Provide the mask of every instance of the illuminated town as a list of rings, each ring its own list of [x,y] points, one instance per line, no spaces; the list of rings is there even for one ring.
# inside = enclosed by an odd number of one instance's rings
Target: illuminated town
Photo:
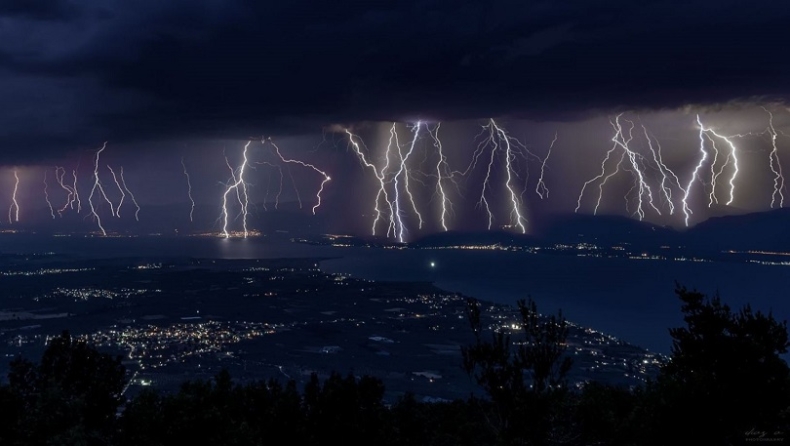
[[[10,298],[0,312],[0,336],[6,361],[20,354],[35,356],[66,324],[74,335],[106,351],[121,355],[128,372],[127,392],[135,392],[145,385],[174,390],[185,379],[210,377],[223,368],[242,381],[268,378],[306,380],[313,371],[324,377],[333,371],[382,376],[391,399],[410,391],[428,400],[463,398],[474,390],[461,367],[460,349],[474,340],[465,314],[466,296],[442,291],[427,283],[390,283],[356,279],[347,274],[331,274],[320,271],[321,259],[263,260],[186,259],[182,261],[130,258],[73,267],[58,267],[56,258],[44,269],[27,265],[42,258],[7,256],[2,273]],[[662,356],[623,342],[598,331],[569,323],[568,353],[575,359],[570,381],[576,387],[591,379],[634,386],[656,375]],[[517,339],[517,312],[513,307],[485,304],[486,329],[510,333]],[[63,274],[64,281],[57,285],[37,283],[35,276],[42,271]]]

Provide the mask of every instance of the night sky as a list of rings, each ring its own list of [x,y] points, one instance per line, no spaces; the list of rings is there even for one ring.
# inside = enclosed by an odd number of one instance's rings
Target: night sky
[[[738,147],[737,196],[725,210],[732,166],[704,164],[690,201],[695,210],[691,225],[717,213],[737,213],[779,207],[774,171],[790,158],[790,109],[790,69],[785,46],[790,9],[784,2],[691,1],[680,4],[653,1],[481,2],[455,1],[346,2],[158,1],[5,1],[0,4],[0,98],[0,210],[12,205],[15,168],[21,180],[19,188],[20,222],[48,215],[42,192],[44,171],[49,172],[53,203],[64,204],[65,191],[54,186],[54,166],[78,170],[81,196],[89,192],[95,151],[108,141],[99,169],[105,186],[113,183],[105,164],[125,167],[126,181],[141,205],[187,202],[181,158],[189,168],[196,202],[218,207],[231,174],[222,156],[238,168],[244,144],[252,138],[250,161],[277,162],[260,138],[271,137],[289,158],[310,162],[330,175],[319,212],[342,212],[361,221],[351,229],[369,228],[377,184],[374,172],[361,166],[343,129],[350,129],[362,139],[379,164],[392,122],[396,122],[401,145],[410,141],[409,123],[426,120],[433,129],[438,122],[449,170],[464,170],[473,159],[481,128],[491,117],[534,154],[519,158],[515,186],[523,216],[531,222],[546,213],[574,212],[583,183],[596,175],[615,134],[610,122],[619,114],[634,126],[633,148],[646,157],[643,165],[660,213],[645,207],[646,220],[683,227],[683,216],[658,197],[658,183],[641,125],[662,146],[664,161],[686,187],[699,160],[699,132],[696,117],[723,136],[744,135],[733,140]],[[450,221],[453,229],[485,229],[487,219],[480,205],[482,174],[478,169],[450,193],[456,209]],[[633,172],[624,172],[609,182],[598,212],[635,215]],[[323,176],[290,163],[281,199],[294,201],[297,189],[308,214]],[[426,214],[425,232],[440,230],[435,178],[414,173],[415,206]],[[496,227],[514,221],[508,207],[504,155],[494,163],[490,204]],[[251,201],[260,202],[278,179],[275,167],[260,165],[248,171]],[[438,158],[428,137],[417,144],[413,172],[429,173]],[[544,170],[549,196],[542,198],[535,191],[541,164],[556,133],[557,140]],[[709,206],[711,176],[721,168],[715,206]],[[578,212],[592,213],[596,197],[585,192]],[[723,160],[729,154],[725,141],[713,139]],[[411,229],[418,223],[414,215],[404,211]],[[771,112],[776,139],[767,130]],[[671,191],[676,208],[682,190]],[[779,152],[770,158],[774,140]]]

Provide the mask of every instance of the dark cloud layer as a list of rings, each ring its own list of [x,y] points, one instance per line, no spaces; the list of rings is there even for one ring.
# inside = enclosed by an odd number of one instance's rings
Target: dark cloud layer
[[[36,1],[20,0],[4,0],[0,5],[0,15],[7,17],[37,20],[66,20],[73,17],[77,12],[77,8],[73,5],[67,2],[60,0],[40,0]]]
[[[335,122],[384,119],[451,119],[506,115],[536,119],[575,119],[593,110],[677,107],[689,103],[712,104],[753,97],[783,100],[790,96],[789,65],[783,46],[790,9],[784,2],[740,1],[637,2],[620,0],[555,2],[426,0],[392,2],[303,0],[287,2],[227,1],[49,1],[39,2],[8,1],[0,5],[0,93],[6,102],[0,114],[0,141],[6,158],[33,159],[46,150],[61,150],[63,146],[95,145],[96,140],[120,141],[206,137],[241,138],[262,133],[295,133]]]

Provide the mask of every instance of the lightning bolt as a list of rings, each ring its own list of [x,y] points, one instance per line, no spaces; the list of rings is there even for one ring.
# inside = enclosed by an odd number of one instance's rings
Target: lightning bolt
[[[73,186],[72,186],[74,194],[74,199],[76,200],[77,206],[77,212],[80,213],[81,211],[81,202],[78,191],[77,184],[77,170],[73,170],[72,172],[73,180]]]
[[[714,151],[714,160],[711,166],[712,177],[711,182],[711,186],[714,190],[716,179],[730,161],[731,160],[734,168],[733,172],[729,179],[730,193],[730,197],[726,204],[731,205],[734,200],[735,190],[735,186],[734,182],[739,172],[737,149],[731,138],[717,133],[716,131],[711,128],[706,128],[702,123],[698,114],[697,116],[697,121],[701,132],[703,132],[707,135],[708,133],[726,142],[730,148],[730,152],[726,160],[719,173],[713,175],[713,166],[716,162],[716,159],[718,155],[718,150],[715,146],[714,140],[709,135],[708,137],[711,141],[711,145]],[[714,201],[712,197],[709,206]],[[710,194],[713,195],[713,190]]]
[[[134,194],[130,191],[125,182],[124,176],[123,165],[120,169],[120,174],[121,184],[126,192],[130,197],[132,201],[136,208],[135,215],[135,220],[139,222],[139,213],[141,209],[135,198]],[[119,203],[118,209],[120,209],[120,205]]]
[[[526,233],[526,220],[521,211],[523,204],[513,188],[513,176],[518,176],[514,166],[516,156],[520,155],[525,158],[531,156],[542,162],[542,160],[527,150],[525,146],[516,139],[512,137],[491,118],[487,124],[483,125],[478,137],[487,133],[486,137],[479,143],[474,153],[473,158],[466,170],[460,173],[463,177],[476,168],[479,159],[487,150],[490,154],[477,206],[485,209],[488,217],[488,230],[493,226],[494,216],[487,195],[491,181],[493,167],[498,153],[502,152],[505,160],[505,166],[506,180],[504,185],[509,194],[510,202],[510,213],[511,225],[519,227],[522,233]]]
[[[224,221],[223,231],[225,238],[229,238],[230,234],[228,231],[229,218],[228,207],[228,195],[234,190],[241,206],[241,213],[243,216],[243,224],[244,238],[248,237],[247,220],[247,205],[248,201],[247,186],[244,180],[244,173],[248,163],[247,151],[251,141],[248,141],[243,150],[243,162],[238,169],[239,173],[237,178],[235,171],[230,165],[226,156],[226,162],[231,172],[232,178],[232,183],[228,185],[223,197],[222,210],[222,217]],[[241,195],[243,190],[245,198],[242,202]]]
[[[120,219],[120,210],[126,195],[113,169],[107,164],[107,167],[111,173],[114,181],[117,187],[121,193],[121,198],[114,213]]]
[[[494,140],[491,140],[494,146],[490,153],[490,158],[489,162],[487,166],[486,174],[484,179],[480,197],[480,200],[478,201],[478,205],[484,207],[488,215],[488,229],[490,230],[492,226],[493,222],[493,213],[491,212],[489,204],[485,194],[487,188],[490,181],[491,173],[495,158],[498,146]],[[481,143],[485,145],[485,142]]]
[[[784,196],[782,192],[784,188],[784,178],[782,172],[782,168],[778,154],[778,150],[776,141],[777,137],[777,132],[773,124],[773,114],[764,107],[763,108],[769,115],[769,125],[768,129],[771,137],[772,149],[769,155],[769,164],[774,176],[774,189],[771,198],[771,208],[774,208],[777,195],[779,196],[779,207],[783,207]]]
[[[637,214],[641,220],[646,216],[642,207],[643,203],[643,196],[646,195],[648,199],[648,204],[661,216],[660,210],[654,205],[652,191],[646,182],[643,170],[639,165],[637,161],[643,159],[640,155],[630,149],[629,144],[633,137],[634,122],[628,121],[631,125],[628,131],[628,138],[626,139],[621,125],[619,121],[620,115],[618,115],[613,124],[616,130],[616,134],[612,141],[619,145],[626,153],[630,162],[639,187]]]
[[[512,213],[515,214],[517,221],[517,225],[521,228],[522,233],[526,233],[526,229],[524,225],[525,219],[521,214],[519,207],[519,203],[511,184],[511,179],[512,171],[511,164],[513,157],[510,139],[503,129],[497,127],[497,131],[502,139],[506,144],[506,165],[507,179],[506,186],[510,193],[512,205],[513,206]],[[492,119],[491,124],[495,126],[496,125]]]
[[[394,192],[395,196],[394,200],[395,214],[395,218],[397,222],[398,230],[398,239],[402,244],[404,241],[405,226],[403,222],[400,207],[399,184],[399,178],[405,173],[404,188],[411,201],[413,207],[419,219],[420,229],[422,226],[422,217],[416,207],[413,196],[410,190],[408,182],[408,174],[407,161],[413,152],[419,133],[421,122],[418,122],[412,129],[413,133],[413,137],[408,151],[404,157],[402,150],[398,141],[395,122],[391,128],[391,134],[390,143],[394,140],[395,146],[398,150],[398,154],[400,159],[400,167],[394,177]]]
[[[549,191],[544,181],[544,175],[546,164],[551,154],[553,147],[557,140],[558,134],[559,133],[555,132],[554,138],[551,143],[548,151],[546,156],[543,160],[540,171],[540,176],[535,189],[537,194],[543,199],[548,197]]]
[[[15,183],[12,195],[12,203],[9,208],[8,217],[9,219],[9,223],[18,222],[19,220],[19,205],[17,201],[17,196],[19,184],[20,180],[18,174],[18,170],[15,168],[13,172],[15,180]]]
[[[106,149],[107,142],[105,142],[101,148],[96,152],[94,166],[94,183],[89,196],[88,200],[91,211],[91,214],[95,219],[100,230],[105,237],[106,235],[106,231],[102,225],[100,217],[96,211],[93,201],[93,196],[98,188],[100,192],[110,204],[112,213],[114,211],[111,202],[107,199],[99,178],[99,164],[100,154]],[[75,170],[74,175],[76,184],[76,172]]]
[[[616,174],[620,172],[620,169],[625,159],[626,153],[627,152],[623,151],[619,160],[615,167],[615,170],[609,174],[605,176],[601,175],[603,179],[599,184],[599,193],[594,210],[593,214],[597,215],[598,210],[602,200],[603,192],[603,187],[611,177],[615,176]],[[626,196],[632,191],[634,187],[633,185],[631,189],[627,192]]]
[[[447,162],[447,158],[444,154],[442,144],[438,135],[440,123],[437,123],[433,131],[426,126],[428,132],[432,139],[438,155],[436,167],[436,193],[441,197],[441,214],[440,219],[442,228],[446,231],[448,231],[446,219],[447,219],[448,209],[452,204],[448,199],[443,184],[443,180],[452,179],[452,173],[448,173],[449,168]]]
[[[697,115],[697,121],[699,129],[699,137],[700,143],[699,150],[701,154],[700,160],[694,170],[687,186],[685,189],[684,196],[682,200],[685,218],[685,224],[687,227],[690,214],[693,213],[688,205],[688,200],[693,183],[697,179],[699,168],[700,170],[707,159],[708,154],[705,148],[705,131],[700,119],[699,115]]]
[[[54,209],[51,202],[49,198],[48,190],[47,175],[47,171],[45,168],[44,173],[44,191],[45,199],[50,211],[52,217],[53,219],[57,218],[55,216]]]
[[[383,195],[384,200],[388,205],[390,212],[390,216],[387,235],[389,236],[390,232],[394,232],[395,228],[394,210],[390,201],[385,182],[386,176],[386,172],[389,167],[390,151],[391,144],[387,146],[387,150],[385,154],[385,165],[379,170],[374,163],[369,162],[361,148],[360,144],[363,144],[360,138],[353,134],[346,128],[344,132],[348,135],[350,146],[364,167],[370,168],[374,173],[379,183],[379,188],[374,203],[374,211],[376,215],[372,227],[372,235],[376,236],[376,228],[379,221],[382,217],[382,211],[380,205],[380,201]],[[359,142],[354,139],[359,139]]]
[[[283,163],[295,163],[309,168],[323,176],[323,180],[320,185],[318,192],[316,194],[316,203],[311,210],[314,216],[317,208],[321,206],[321,197],[325,184],[331,180],[329,175],[312,164],[298,160],[286,158],[282,155],[278,146],[269,137],[267,140],[274,148],[276,154]],[[266,140],[261,142],[265,144]]]
[[[423,220],[422,216],[418,210],[410,187],[409,180],[411,176],[408,169],[407,164],[408,159],[414,151],[416,143],[419,137],[419,133],[422,122],[418,121],[416,125],[411,128],[413,135],[412,141],[408,152],[405,157],[401,157],[401,170],[398,172],[404,174],[404,189],[408,196],[413,209],[418,218],[419,223],[418,228],[422,230]],[[401,242],[403,242],[402,235],[404,227],[401,224]],[[400,146],[398,146],[399,156],[402,152]]]
[[[188,173],[186,164],[182,156],[181,163],[183,168],[183,172],[186,178],[187,185],[188,189],[188,197],[191,203],[190,218],[190,222],[193,222],[193,215],[195,207],[195,203],[194,199],[192,195],[192,187],[189,173]]]
[[[654,148],[646,127],[642,125],[646,140],[647,140],[649,149],[652,153],[654,162],[657,166],[662,177],[661,178],[660,188],[664,195],[670,210],[670,215],[674,214],[675,207],[672,199],[671,188],[667,186],[668,174],[672,176],[678,188],[682,190],[682,186],[680,186],[680,181],[675,173],[667,167],[662,158],[661,145],[656,138],[656,145],[659,149],[655,150]]]
[[[577,207],[575,208],[575,212],[578,212],[581,206],[581,201],[583,197],[586,187],[602,178],[606,175],[606,164],[617,147],[616,143],[612,148],[608,150],[601,164],[601,172],[600,174],[585,182],[582,187],[579,195],[577,201]],[[602,192],[597,200],[598,205],[596,205],[594,213],[596,213],[601,200]],[[617,165],[619,170],[620,163],[622,162],[622,157],[621,160]],[[610,178],[608,175],[606,179]]]
[[[725,163],[722,164],[718,172],[715,171],[715,166],[718,160],[719,149],[716,146],[715,141],[710,136],[706,134],[706,136],[710,142],[713,153],[713,158],[710,169],[711,171],[711,191],[709,195],[709,206],[710,208],[715,201],[718,205],[718,200],[715,194],[717,180],[718,176],[722,174],[726,166],[729,159],[725,160]]]
[[[69,208],[73,209],[74,197],[74,193],[72,189],[64,183],[64,179],[66,172],[64,168],[60,167],[56,167],[55,172],[56,179],[63,190],[64,190],[68,193],[65,205],[60,210],[59,208],[58,213],[62,218],[62,213]]]
[[[601,173],[584,183],[578,198],[575,213],[579,210],[584,192],[587,186],[603,178],[603,180],[599,185],[599,194],[594,211],[596,214],[602,200],[603,186],[607,180],[619,172],[626,156],[630,165],[630,169],[623,169],[629,171],[634,178],[634,187],[625,194],[627,198],[632,190],[638,188],[637,197],[637,207],[634,213],[638,215],[640,220],[644,219],[645,213],[643,208],[645,197],[649,206],[654,209],[657,214],[661,216],[661,212],[655,205],[652,190],[647,182],[645,172],[645,157],[631,149],[629,145],[633,139],[633,131],[635,124],[629,120],[624,120],[630,124],[626,133],[620,121],[621,113],[610,123],[615,133],[611,140],[614,144],[607,153],[601,164]],[[622,149],[623,153],[613,172],[606,175],[606,165],[612,154],[618,147]],[[664,174],[656,153],[648,136],[648,144],[659,166],[659,171]]]

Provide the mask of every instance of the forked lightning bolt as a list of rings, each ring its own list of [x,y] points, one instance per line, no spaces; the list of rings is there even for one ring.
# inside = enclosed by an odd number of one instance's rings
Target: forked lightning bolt
[[[480,156],[488,150],[490,154],[484,178],[478,206],[484,208],[488,217],[488,229],[492,228],[494,217],[488,198],[487,192],[490,187],[493,167],[498,154],[502,153],[505,163],[506,180],[504,185],[509,194],[511,224],[520,228],[522,233],[526,233],[526,220],[522,210],[523,204],[513,187],[513,177],[518,175],[515,171],[514,164],[517,154],[525,158],[531,156],[541,161],[538,157],[528,151],[524,145],[510,135],[492,119],[483,127],[479,135],[488,134],[479,144],[473,155],[473,160],[461,175],[465,175],[474,169]]]
[[[705,127],[702,123],[698,114],[697,117],[697,122],[700,127],[700,131],[705,133],[711,141],[711,147],[714,151],[714,160],[711,166],[712,175],[711,184],[711,188],[715,190],[716,179],[721,173],[721,171],[713,175],[713,166],[715,163],[718,156],[718,150],[715,145],[715,141],[708,134],[712,135],[726,142],[730,146],[730,151],[722,168],[732,162],[733,166],[733,171],[729,181],[730,190],[729,199],[726,204],[730,206],[733,202],[735,197],[735,180],[739,172],[737,149],[731,138],[718,133],[711,128]],[[711,194],[712,194],[716,191],[712,190]],[[718,202],[717,198],[715,201]],[[713,198],[711,202],[712,205]]]
[[[540,197],[541,199],[548,198],[549,190],[546,185],[544,181],[545,170],[546,164],[551,154],[553,147],[557,140],[558,134],[556,131],[548,151],[541,165],[540,176],[536,186],[536,192]]]
[[[347,128],[345,131],[349,138],[350,145],[362,165],[371,169],[378,180],[378,191],[374,201],[375,217],[371,233],[375,236],[379,221],[388,217],[387,231],[386,235],[394,237],[400,242],[405,242],[408,231],[406,220],[406,207],[410,207],[418,221],[418,229],[422,229],[426,221],[418,208],[411,180],[427,187],[427,182],[413,176],[417,174],[431,178],[435,178],[434,197],[439,197],[441,210],[440,223],[443,230],[448,231],[447,218],[453,207],[446,190],[449,181],[457,187],[453,173],[450,169],[438,134],[440,123],[433,126],[421,121],[408,126],[412,134],[409,143],[401,144],[397,129],[397,122],[390,125],[388,141],[383,154],[383,166],[379,167],[371,161],[365,153],[367,149],[359,137],[353,134]],[[428,162],[430,150],[425,149],[421,162],[415,161],[419,141],[430,137],[436,158],[436,164],[431,167],[428,173],[413,167],[417,163],[422,169]],[[395,160],[395,168],[390,169],[393,156]],[[429,136],[422,137],[423,127]],[[404,197],[408,200],[408,205],[403,204]],[[382,208],[382,198],[387,209]]]
[[[325,172],[319,169],[312,164],[298,160],[286,158],[282,155],[278,146],[269,138],[261,142],[265,144],[266,140],[273,146],[276,154],[282,162],[298,164],[311,169],[323,176],[323,178],[318,191],[316,194],[316,204],[312,207],[312,212],[315,216],[316,209],[321,206],[321,195],[324,189],[325,184],[331,180],[330,176]]]
[[[77,212],[80,213],[81,211],[81,202],[77,186],[77,171],[76,169],[72,171],[73,181],[72,189],[74,194],[74,195],[73,199],[76,200],[77,206]]]
[[[614,124],[620,136],[619,141],[616,137],[612,139],[626,151],[635,175],[639,190],[637,213],[642,221],[645,215],[642,207],[643,203],[643,196],[647,197],[649,205],[661,216],[660,210],[654,205],[652,191],[648,184],[647,184],[643,167],[639,165],[638,161],[643,161],[643,157],[639,154],[630,149],[628,144],[633,138],[633,130],[634,126],[633,122],[629,121],[630,125],[628,133],[628,139],[625,138],[618,116]]]
[[[698,173],[707,159],[708,155],[707,151],[705,149],[705,137],[704,128],[698,114],[697,116],[697,120],[699,131],[699,139],[700,143],[699,150],[701,154],[700,160],[693,171],[690,179],[685,189],[682,201],[685,218],[684,221],[686,226],[688,226],[689,217],[692,212],[688,204],[689,196],[691,192],[694,181],[698,178]]]
[[[645,201],[659,216],[662,212],[655,206],[652,190],[647,181],[646,168],[646,158],[630,147],[633,139],[633,130],[635,125],[632,121],[624,120],[629,123],[628,129],[624,130],[620,120],[622,113],[610,123],[615,133],[611,140],[614,145],[608,150],[604,159],[601,164],[601,173],[583,184],[577,202],[576,213],[580,209],[582,197],[587,186],[602,179],[599,185],[599,193],[594,210],[594,215],[598,210],[603,196],[603,187],[609,179],[621,171],[623,163],[627,157],[630,165],[628,169],[623,168],[631,173],[634,179],[634,185],[626,194],[626,201],[631,191],[637,189],[637,205],[635,213],[641,221],[645,216],[644,205]],[[653,148],[650,138],[645,130],[649,148],[662,176],[662,189],[668,198],[668,190],[664,189],[667,170]],[[613,153],[618,147],[622,150],[622,154],[611,174],[606,174],[606,165]],[[671,199],[669,199],[671,213],[675,208],[671,203]]]
[[[107,234],[105,229],[102,225],[101,219],[95,208],[93,201],[93,197],[97,190],[97,188],[109,203],[114,216],[114,210],[111,203],[104,193],[104,191],[99,178],[99,166],[100,154],[106,149],[107,142],[105,142],[101,148],[97,151],[95,156],[93,178],[94,176],[94,182],[88,200],[92,215],[96,221],[99,228],[103,235],[106,236]],[[76,183],[76,171],[74,175]]]
[[[658,140],[656,140],[657,151],[653,146],[651,138],[649,135],[646,127],[642,125],[646,140],[647,140],[649,149],[652,153],[654,162],[658,167],[661,178],[660,188],[668,204],[670,210],[669,214],[673,216],[675,208],[672,198],[671,188],[667,183],[670,174],[675,184],[682,193],[683,189],[677,176],[664,162],[662,157],[661,146]]]
[[[65,205],[60,209],[59,208],[58,213],[62,218],[62,213],[69,208],[74,209],[74,203],[76,199],[73,189],[69,186],[65,184],[64,179],[66,172],[64,168],[60,167],[56,167],[55,172],[56,179],[63,190],[67,191],[67,196]]]
[[[776,140],[778,135],[773,123],[773,114],[765,108],[763,108],[769,115],[769,125],[768,129],[771,139],[772,149],[769,155],[769,161],[770,167],[774,175],[773,188],[773,192],[771,198],[771,208],[774,208],[778,195],[779,199],[779,207],[783,207],[784,197],[783,191],[784,187],[784,179],[780,162]]]
[[[437,152],[436,177],[436,188],[435,192],[439,195],[441,206],[440,222],[444,231],[448,231],[447,220],[448,211],[452,208],[452,203],[448,198],[447,194],[444,187],[444,182],[447,180],[453,181],[453,176],[450,170],[447,162],[447,158],[444,154],[442,144],[438,134],[440,126],[438,122],[433,130],[428,127],[428,132],[432,139]]]
[[[608,150],[601,164],[601,173],[592,178],[584,183],[577,200],[577,205],[574,212],[578,212],[581,207],[581,201],[587,186],[603,178],[606,174],[606,164],[611,157],[612,153],[616,150],[618,144],[614,144],[611,149]],[[619,167],[622,162],[623,157],[622,156],[617,165],[617,170],[611,175],[608,176],[603,180],[604,184],[608,178],[619,171]],[[596,213],[601,200],[601,194],[600,194],[594,211],[594,215]],[[599,191],[602,186],[603,183],[599,187]]]
[[[417,208],[408,183],[409,173],[407,163],[414,150],[419,133],[421,124],[419,121],[412,129],[413,133],[413,137],[408,151],[404,157],[397,135],[396,128],[394,122],[391,131],[391,136],[390,143],[394,143],[400,159],[400,167],[394,177],[394,201],[395,217],[398,229],[397,236],[399,242],[403,243],[406,230],[403,221],[400,206],[400,196],[399,179],[403,174],[404,178],[404,188],[412,204],[414,210],[419,219],[419,226],[421,229],[423,222],[422,217]]]
[[[121,197],[114,213],[120,219],[120,210],[126,196],[125,192],[118,179],[114,171],[108,164],[107,167],[111,173],[114,181],[121,194]]]
[[[18,170],[15,168],[13,171],[15,182],[13,191],[12,196],[12,202],[9,208],[8,216],[9,220],[9,223],[18,222],[19,220],[19,205],[17,201],[17,196],[19,185],[20,180],[18,174]]]
[[[681,190],[685,193],[682,200],[684,215],[684,223],[688,227],[690,215],[693,213],[689,205],[691,189],[695,181],[704,181],[700,172],[708,159],[709,152],[706,148],[706,139],[709,143],[710,151],[714,154],[710,166],[710,179],[711,190],[709,194],[708,207],[719,201],[715,193],[718,178],[723,174],[724,170],[728,165],[732,164],[732,173],[729,179],[729,200],[725,203],[730,206],[735,198],[735,180],[739,172],[738,157],[738,151],[732,139],[736,137],[741,137],[745,135],[725,136],[704,125],[698,114],[697,119],[700,159],[692,173],[686,188]],[[720,165],[718,170],[714,167],[718,164],[719,150],[715,143],[717,139],[722,140],[728,145],[730,149],[724,162]]]
[[[602,198],[603,194],[603,188],[610,178],[614,176],[619,173],[625,159],[626,153],[627,152],[623,151],[619,160],[616,165],[614,170],[608,175],[604,176],[598,187],[599,189],[598,199],[597,199],[593,214],[596,215],[601,203]],[[633,186],[626,195],[627,196],[633,190],[634,186]],[[626,204],[628,203],[626,200]]]
[[[241,165],[238,169],[238,176],[234,170],[230,165],[226,157],[226,162],[231,172],[232,181],[228,186],[223,196],[222,209],[222,218],[224,219],[223,232],[225,238],[230,238],[230,233],[228,230],[229,221],[228,202],[228,195],[234,190],[241,207],[241,213],[243,220],[243,234],[244,238],[248,238],[247,218],[248,214],[247,211],[248,201],[247,186],[244,179],[244,175],[248,162],[247,152],[251,141],[249,141],[244,145],[243,156],[243,161]],[[242,193],[244,194],[244,199],[240,198]]]
[[[50,200],[48,190],[47,173],[47,169],[45,169],[44,172],[44,193],[45,199],[51,214],[52,219],[56,219],[54,209]]]
[[[141,208],[137,202],[135,197],[133,193],[129,189],[126,184],[124,177],[123,167],[121,166],[120,170],[120,174],[121,184],[123,188],[130,197],[132,201],[136,208],[135,215],[135,220],[139,222],[139,213]],[[119,207],[120,209],[120,204]]]
[[[379,221],[382,217],[382,211],[380,205],[380,201],[382,197],[389,208],[390,214],[389,222],[387,226],[387,235],[395,231],[395,222],[392,204],[389,199],[389,195],[386,188],[386,177],[389,164],[390,155],[389,151],[390,145],[388,145],[385,155],[385,164],[381,169],[377,168],[375,164],[369,162],[364,152],[361,147],[362,142],[360,138],[353,134],[347,128],[344,132],[348,135],[350,146],[353,150],[364,167],[370,168],[374,173],[379,183],[378,191],[374,203],[375,218],[372,227],[372,235],[376,236],[376,228]]]
[[[190,214],[190,222],[193,222],[193,215],[195,207],[195,203],[194,199],[192,195],[192,186],[190,177],[183,156],[181,162],[183,168],[183,172],[186,178],[188,198],[189,198],[191,205]]]

